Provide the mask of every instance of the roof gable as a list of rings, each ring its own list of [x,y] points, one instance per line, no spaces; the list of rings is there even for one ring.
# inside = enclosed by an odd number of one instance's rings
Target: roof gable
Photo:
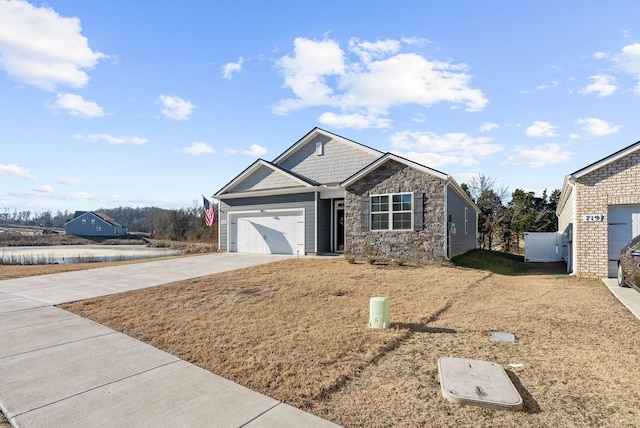
[[[276,158],[273,163],[293,173],[302,175],[324,185],[336,185],[382,155],[382,152],[319,128],[314,129]]]
[[[431,175],[445,181],[449,187],[478,212],[478,208],[468,195],[452,177],[440,171],[430,168],[418,163],[392,153],[385,153],[385,154],[350,177],[340,183],[340,187],[347,187],[365,177],[373,171],[379,168],[385,164],[392,161],[406,165],[423,173]]]
[[[390,161],[395,161],[406,165],[428,174],[432,175],[441,179],[446,180],[450,178],[447,174],[399,156],[392,153],[385,153],[385,154],[350,177],[340,183],[340,187],[346,187],[359,180],[386,163]]]
[[[313,187],[318,184],[304,177],[294,174],[279,167],[263,159],[258,159],[251,165],[215,194],[216,197],[228,193],[233,193],[249,191],[291,188],[296,188]]]
[[[558,215],[562,212],[569,201],[569,198],[573,191],[572,186],[574,185],[575,181],[597,170],[607,166],[635,152],[640,149],[640,141],[639,141],[616,152],[574,172],[566,176],[565,176],[556,212]]]
[[[585,167],[570,174],[569,177],[572,179],[577,179],[614,162],[640,149],[640,141],[639,141],[616,152],[608,156]]]
[[[107,215],[103,213],[98,213],[90,211],[76,211],[73,218],[65,223],[65,224],[84,218],[94,218],[102,221],[114,226],[120,226],[114,219]]]

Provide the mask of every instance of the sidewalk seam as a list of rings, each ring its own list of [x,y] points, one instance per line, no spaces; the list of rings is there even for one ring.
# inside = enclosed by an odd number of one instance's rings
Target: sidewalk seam
[[[113,380],[107,383],[79,392],[57,400],[48,403],[11,416],[10,419],[14,419],[15,418],[26,414],[33,411],[55,404],[86,393],[95,390],[99,389],[104,387],[139,375],[150,371],[182,361],[176,357],[176,361],[171,361],[154,367],[119,379]]]

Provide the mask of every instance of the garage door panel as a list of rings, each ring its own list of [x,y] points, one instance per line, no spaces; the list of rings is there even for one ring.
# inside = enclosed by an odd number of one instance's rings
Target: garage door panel
[[[302,212],[287,212],[283,213],[259,213],[238,215],[232,223],[230,251],[256,253],[287,254],[294,254],[298,251],[304,255],[304,221]]]
[[[617,274],[617,265],[620,252],[629,241],[640,233],[640,205],[630,205],[626,206],[610,206],[608,212],[608,273],[609,277],[615,277]]]

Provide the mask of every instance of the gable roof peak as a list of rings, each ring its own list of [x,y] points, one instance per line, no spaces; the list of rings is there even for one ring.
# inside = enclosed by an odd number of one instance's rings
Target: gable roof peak
[[[292,155],[307,144],[314,141],[319,136],[323,136],[332,140],[336,140],[353,147],[375,156],[380,156],[384,153],[380,151],[355,141],[315,126],[313,129],[286,150],[275,159],[273,160],[273,164],[278,164],[289,158]]]

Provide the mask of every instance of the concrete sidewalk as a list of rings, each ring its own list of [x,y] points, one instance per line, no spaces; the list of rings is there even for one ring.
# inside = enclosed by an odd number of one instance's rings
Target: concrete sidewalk
[[[286,256],[260,256],[237,254],[216,254],[27,278],[0,282],[0,405],[12,424],[19,427],[87,427],[91,426],[182,427],[332,427],[336,425],[238,385],[137,340],[50,305],[160,284],[280,260]]]

